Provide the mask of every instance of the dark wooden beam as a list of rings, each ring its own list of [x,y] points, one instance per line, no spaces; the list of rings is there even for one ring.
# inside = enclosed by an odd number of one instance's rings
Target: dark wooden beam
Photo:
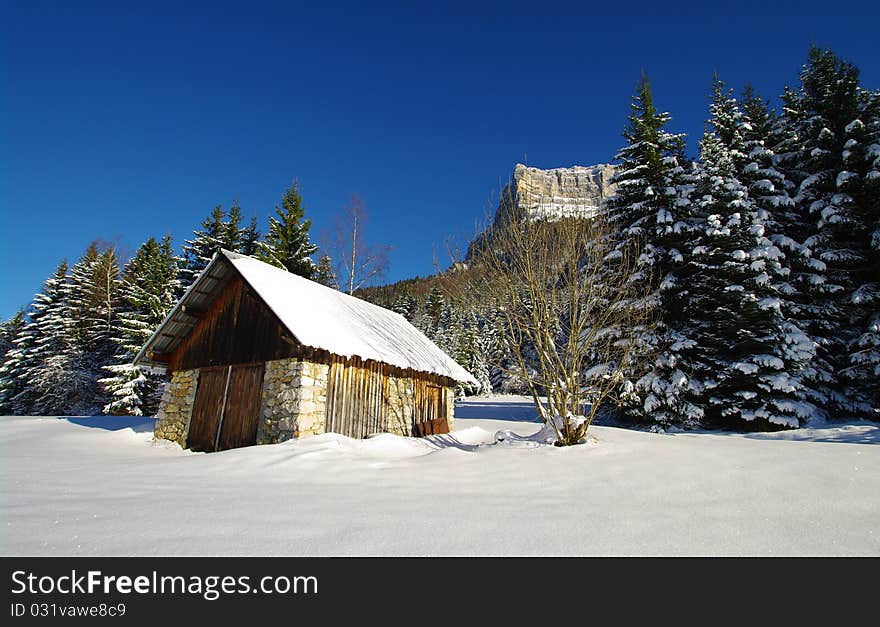
[[[203,319],[207,313],[207,310],[189,307],[184,305],[181,309],[187,315],[199,319]]]

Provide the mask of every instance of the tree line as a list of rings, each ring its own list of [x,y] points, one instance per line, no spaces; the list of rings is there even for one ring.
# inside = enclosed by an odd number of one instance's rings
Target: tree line
[[[247,224],[237,201],[227,209],[218,204],[183,245],[180,257],[175,254],[170,234],[160,239],[151,237],[122,265],[116,246],[95,241],[72,267],[62,260],[28,307],[0,325],[0,413],[23,415],[93,414],[153,415],[158,407],[165,376],[150,369],[132,365],[133,358],[219,249],[254,256],[269,264],[337,289],[353,290],[381,277],[387,266],[387,247],[369,245],[363,234],[366,213],[363,201],[355,195],[338,217],[322,249],[310,239],[311,220],[306,217],[299,184],[295,181],[283,194],[264,236],[259,231],[255,215]]]
[[[657,426],[775,429],[797,427],[811,417],[880,418],[880,92],[862,87],[857,67],[828,50],[812,46],[796,87],[785,87],[778,110],[747,85],[738,99],[717,75],[712,82],[709,113],[696,160],[686,157],[685,135],[667,130],[672,117],[656,107],[648,78],[641,77],[623,135],[626,145],[615,155],[615,194],[592,216],[549,223],[531,219],[495,220],[461,262],[445,273],[447,299],[435,316],[437,294],[401,284],[398,294],[376,293],[386,306],[406,305],[400,311],[471,369],[490,361],[495,381],[562,401],[550,413],[575,415],[580,406],[592,417],[601,398],[603,410],[625,421]],[[558,242],[584,240],[575,256]],[[569,427],[560,425],[579,439],[584,430]],[[529,199],[515,198],[507,205],[529,204]],[[572,302],[572,289],[588,295]],[[577,259],[577,274],[568,264]]]

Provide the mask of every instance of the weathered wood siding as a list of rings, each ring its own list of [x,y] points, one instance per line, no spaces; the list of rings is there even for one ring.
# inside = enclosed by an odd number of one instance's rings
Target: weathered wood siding
[[[240,277],[235,277],[220,293],[192,330],[169,358],[168,371],[173,371],[221,365],[262,362],[294,356],[298,350],[296,344],[274,315],[254,293],[248,288]]]
[[[227,378],[227,368],[208,368],[202,370],[199,375],[196,391],[196,396],[188,433],[186,440],[186,447],[195,451],[210,452],[215,450],[216,435],[220,424],[220,418],[224,404],[224,396]]]
[[[355,358],[348,359],[332,356],[327,391],[325,430],[357,438],[380,432],[395,432],[407,435],[425,435],[437,433],[448,433],[447,408],[453,382],[444,378]]]

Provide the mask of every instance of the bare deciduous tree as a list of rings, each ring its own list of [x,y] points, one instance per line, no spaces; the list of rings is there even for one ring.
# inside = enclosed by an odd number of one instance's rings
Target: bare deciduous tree
[[[541,418],[554,428],[557,445],[569,445],[584,441],[587,429],[601,408],[616,394],[632,358],[634,341],[651,323],[644,282],[635,280],[639,251],[622,249],[614,242],[612,227],[601,212],[588,216],[523,215],[517,208],[535,206],[524,199],[514,202],[508,197],[486,233],[471,246],[466,269],[448,273],[447,290],[477,310],[495,309],[503,322],[504,341],[515,365],[512,372],[527,384]]]
[[[365,237],[365,228],[367,216],[363,200],[356,195],[352,195],[351,199],[342,212],[336,219],[331,233],[325,247],[333,261],[336,279],[340,289],[350,294],[383,277],[388,267],[388,257],[391,247],[369,244]]]

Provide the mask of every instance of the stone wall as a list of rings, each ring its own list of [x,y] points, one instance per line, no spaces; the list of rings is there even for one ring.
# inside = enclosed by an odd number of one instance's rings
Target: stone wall
[[[305,361],[297,358],[267,361],[263,381],[261,413],[257,437],[257,444],[267,444],[281,442],[289,439],[324,433],[329,365]]]
[[[414,397],[414,383],[412,378],[389,375],[387,388],[388,394],[385,399],[386,431],[398,435],[411,436],[413,431]],[[451,387],[444,388],[446,401],[446,413],[450,433],[454,428],[454,404],[455,390]]]
[[[454,388],[445,388],[446,399],[447,405],[447,418],[449,431],[452,432],[454,429],[454,412],[455,390]]]
[[[413,407],[414,387],[412,379],[391,374],[388,378],[387,387],[388,394],[385,399],[386,430],[390,433],[406,436],[412,436]]]
[[[164,439],[176,442],[181,446],[185,447],[189,424],[194,404],[199,371],[195,369],[173,372],[170,380],[166,385],[157,414],[157,419],[154,431],[154,437],[158,439]]]

